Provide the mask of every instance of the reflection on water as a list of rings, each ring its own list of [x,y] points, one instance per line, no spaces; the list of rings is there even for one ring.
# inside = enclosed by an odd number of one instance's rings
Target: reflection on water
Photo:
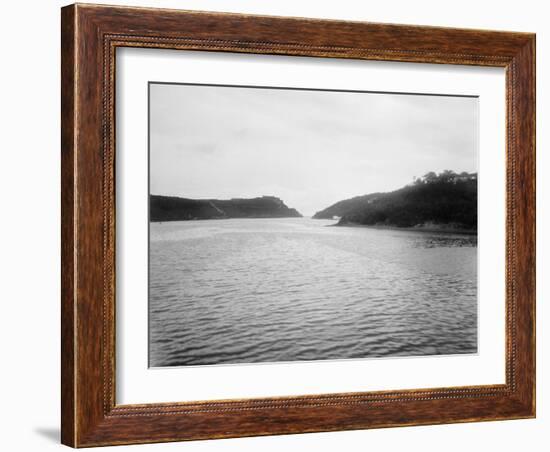
[[[150,223],[150,244],[149,357],[151,366],[195,365],[445,354],[475,353],[477,349],[477,293],[476,268],[477,238],[465,235],[363,228],[325,227],[333,221],[294,218],[278,219],[209,220],[186,222]]]

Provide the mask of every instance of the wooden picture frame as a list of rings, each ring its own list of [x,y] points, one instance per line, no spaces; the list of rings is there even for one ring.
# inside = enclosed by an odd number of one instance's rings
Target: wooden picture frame
[[[397,426],[528,418],[535,417],[535,34],[260,16],[74,4],[62,9],[62,362],[62,443],[77,447],[359,429]],[[501,67],[506,69],[506,383],[501,385],[405,390],[200,402],[181,402],[141,405],[116,405],[115,400],[115,123],[115,50],[119,47],[135,47],[304,56]]]

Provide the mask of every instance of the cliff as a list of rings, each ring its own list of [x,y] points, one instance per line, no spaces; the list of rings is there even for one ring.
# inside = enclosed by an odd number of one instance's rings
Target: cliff
[[[412,184],[388,193],[377,193],[353,198],[339,202],[317,213],[313,218],[331,218],[335,216],[341,217],[337,225],[372,225],[402,227],[440,226],[444,228],[472,231],[477,230],[477,174],[471,174],[465,173],[457,174],[451,171],[446,171],[440,174],[429,173]]]
[[[250,199],[236,198],[228,200],[206,199],[192,199],[154,195],[150,195],[150,221],[154,222],[167,221],[177,221],[211,219],[246,218],[268,218],[301,217],[302,215],[295,209],[287,207],[281,199],[271,196],[264,196]]]

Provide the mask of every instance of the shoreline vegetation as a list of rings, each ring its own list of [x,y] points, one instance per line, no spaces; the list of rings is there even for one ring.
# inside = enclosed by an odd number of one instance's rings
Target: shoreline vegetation
[[[419,178],[414,178],[412,183],[395,191],[373,193],[342,200],[314,214],[311,218],[338,221],[331,226],[347,227],[367,227],[375,229],[388,229],[424,232],[434,232],[477,235],[477,173],[456,173],[448,169],[438,174],[430,172]],[[303,215],[295,209],[287,206],[280,198],[273,196],[264,196],[252,198],[234,198],[226,200],[212,199],[195,199],[156,195],[150,195],[150,222],[188,221],[209,219],[268,218],[299,218]]]
[[[447,232],[477,234],[477,173],[457,173],[447,170],[439,174],[431,172],[419,178],[415,178],[412,183],[395,191],[384,193],[373,193],[340,201],[315,214],[313,219],[333,219],[338,220],[337,226],[347,226],[351,227],[364,226],[376,228],[413,230],[435,232]]]
[[[254,198],[235,198],[227,200],[207,199],[194,199],[155,195],[150,195],[149,200],[150,206],[150,222],[179,221],[188,221],[210,219],[255,218],[280,218],[303,217],[296,209],[290,208],[279,198],[272,196],[265,196]]]

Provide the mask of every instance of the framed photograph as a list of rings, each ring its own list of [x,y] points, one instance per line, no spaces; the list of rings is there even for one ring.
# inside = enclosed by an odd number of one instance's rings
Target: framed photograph
[[[62,443],[79,447],[525,418],[535,417],[535,38],[534,34],[76,4],[62,10]]]

